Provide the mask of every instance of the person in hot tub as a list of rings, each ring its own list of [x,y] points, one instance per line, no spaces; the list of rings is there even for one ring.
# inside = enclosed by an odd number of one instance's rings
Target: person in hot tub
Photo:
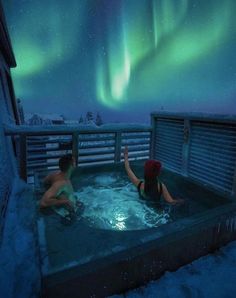
[[[172,198],[172,197],[168,191],[166,185],[160,181],[159,181],[158,177],[160,173],[161,167],[161,163],[156,160],[146,160],[144,167],[144,181],[141,180],[135,175],[130,166],[128,158],[128,148],[126,145],[124,152],[124,160],[125,168],[129,178],[133,184],[137,187],[139,194],[142,198],[153,201],[159,202],[162,195],[165,201],[171,204],[179,204],[185,202],[181,199],[176,200]]]
[[[75,167],[75,160],[71,154],[63,155],[59,160],[59,167],[60,171],[52,173],[44,179],[44,183],[47,190],[40,201],[40,207],[43,208],[51,207],[55,208],[59,207],[63,207],[69,211],[74,212],[78,208],[82,208],[82,203],[80,203],[74,193],[73,187],[70,180],[73,171]],[[68,212],[63,212],[66,214]]]

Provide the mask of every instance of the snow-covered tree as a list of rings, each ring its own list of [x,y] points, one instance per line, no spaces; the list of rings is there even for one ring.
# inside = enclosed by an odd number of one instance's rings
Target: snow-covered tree
[[[97,126],[101,126],[103,123],[101,115],[98,113],[97,114],[95,123]]]
[[[90,123],[93,122],[94,118],[93,117],[93,113],[89,111],[86,113],[86,123]]]
[[[82,115],[81,115],[79,120],[79,124],[83,124],[84,122]]]
[[[31,125],[41,125],[43,124],[43,120],[39,115],[35,114],[28,120],[28,124]]]

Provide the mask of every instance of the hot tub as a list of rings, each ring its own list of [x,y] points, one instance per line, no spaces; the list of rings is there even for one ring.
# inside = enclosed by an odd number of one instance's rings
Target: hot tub
[[[115,164],[96,167],[78,168],[75,172],[72,180],[74,188],[85,205],[85,210],[82,218],[69,225],[64,225],[56,214],[44,215],[40,214],[38,220],[39,238],[42,264],[43,284],[44,297],[105,297],[116,293],[120,293],[143,284],[152,279],[156,279],[167,270],[175,270],[179,267],[219,247],[236,238],[235,232],[236,226],[236,204],[227,199],[204,188],[175,173],[166,170],[162,172],[161,179],[167,186],[173,197],[185,199],[185,204],[181,206],[169,206],[165,203],[161,210],[154,205],[140,199],[135,188],[129,182],[122,164]],[[137,176],[142,177],[143,167],[143,162],[133,162],[132,166]]]

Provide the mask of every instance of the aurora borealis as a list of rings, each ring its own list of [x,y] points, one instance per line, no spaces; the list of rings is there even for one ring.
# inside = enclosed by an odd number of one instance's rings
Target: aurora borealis
[[[148,114],[154,110],[190,112],[210,112],[222,114],[236,114],[236,19],[234,15],[236,8],[236,1],[231,0],[81,0],[5,0],[4,7],[18,67],[12,71],[16,95],[21,98],[26,111],[64,114],[68,117],[76,119],[87,110],[100,111],[107,120],[133,121],[149,121]]]

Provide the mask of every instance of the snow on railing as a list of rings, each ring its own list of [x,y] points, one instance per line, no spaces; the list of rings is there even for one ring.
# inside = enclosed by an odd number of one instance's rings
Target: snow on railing
[[[72,153],[75,158],[76,162],[80,166],[84,166],[111,163],[120,163],[123,159],[123,151],[126,144],[129,148],[129,155],[131,160],[149,159],[150,153],[150,148],[152,128],[146,125],[139,125],[111,124],[102,126],[97,128],[86,126],[79,126],[73,127],[69,126],[33,126],[35,127],[23,126],[5,127],[5,134],[13,137],[15,143],[17,148],[17,158],[19,162],[20,176],[25,180],[36,172],[46,171],[58,168],[58,160],[63,154]]]

